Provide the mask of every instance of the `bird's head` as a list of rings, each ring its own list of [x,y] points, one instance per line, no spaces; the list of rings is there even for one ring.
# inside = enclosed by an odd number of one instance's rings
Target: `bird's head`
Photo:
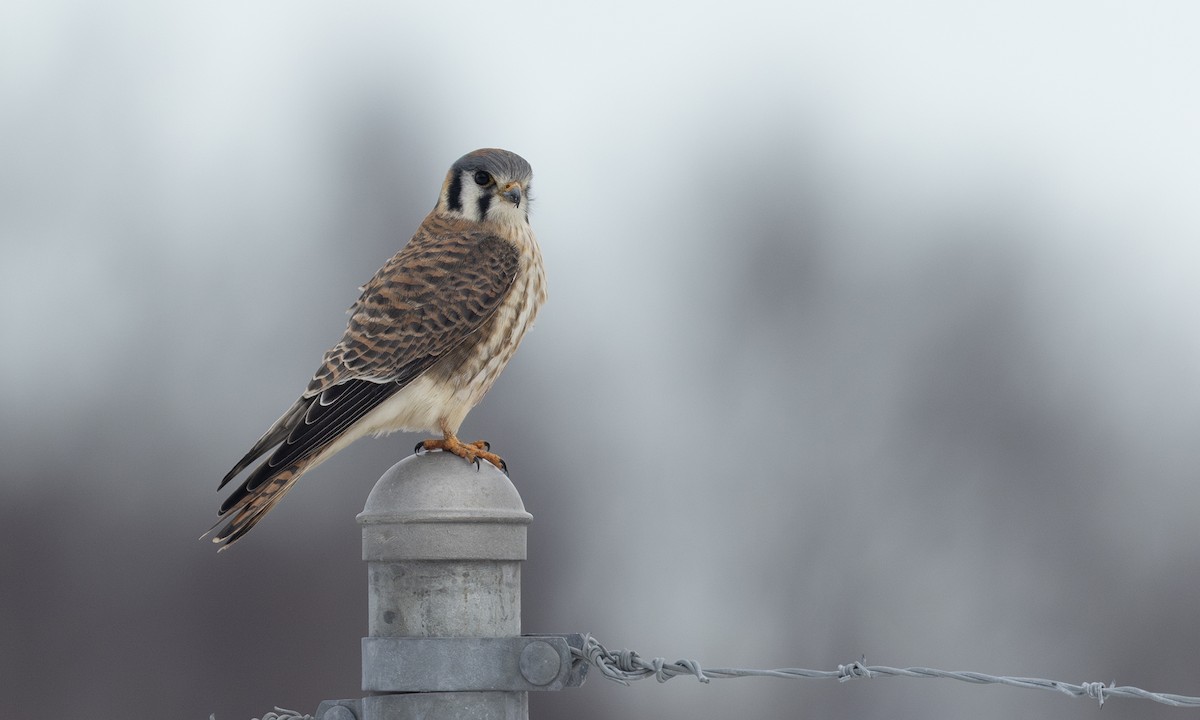
[[[489,148],[473,151],[456,161],[447,174],[437,206],[438,212],[478,222],[488,221],[506,225],[528,224],[529,195],[532,173],[529,163],[519,156],[506,150]]]

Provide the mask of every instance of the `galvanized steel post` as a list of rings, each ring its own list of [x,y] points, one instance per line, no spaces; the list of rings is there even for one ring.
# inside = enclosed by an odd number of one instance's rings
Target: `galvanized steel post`
[[[501,691],[454,691],[458,686],[480,687],[479,678],[462,677],[462,651],[441,658],[438,646],[418,652],[413,642],[400,646],[386,638],[518,638],[521,633],[521,563],[526,559],[526,530],[532,519],[509,477],[484,461],[477,467],[451,454],[437,452],[406,458],[387,471],[374,487],[359,518],[363,535],[363,559],[368,562],[369,636],[363,640],[363,689],[374,694],[362,699],[363,720],[396,720],[412,718],[488,718],[524,720],[528,717],[527,692]],[[448,671],[423,681],[441,691],[414,693],[413,677],[444,661]]]
[[[317,720],[528,720],[528,691],[554,691],[583,684],[588,666],[574,656],[585,644],[579,634],[521,636],[520,567],[526,556],[526,531],[531,519],[509,477],[485,462],[478,467],[450,454],[436,452],[407,458],[387,471],[373,489],[359,518],[363,536],[363,559],[368,562],[369,636],[362,639],[362,688],[371,694],[364,698],[323,701],[317,709]]]

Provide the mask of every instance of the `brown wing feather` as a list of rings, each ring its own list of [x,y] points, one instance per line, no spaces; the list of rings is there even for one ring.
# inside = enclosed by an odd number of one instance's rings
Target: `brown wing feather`
[[[223,480],[221,486],[274,447],[271,457],[254,470],[220,507],[219,516],[235,513],[213,541],[227,545],[244,535],[269,510],[326,448],[351,426],[470,337],[495,312],[515,279],[520,255],[514,244],[492,235],[467,230],[462,222],[430,215],[410,242],[372,278],[351,310],[350,323],[342,340],[328,351],[304,395],[267,432]]]
[[[517,275],[519,252],[514,244],[493,235],[466,229],[471,226],[465,222],[431,215],[411,241],[372,278],[351,310],[351,318],[344,338],[327,353],[304,395],[309,397],[352,378],[406,383],[466,339],[495,311]]]

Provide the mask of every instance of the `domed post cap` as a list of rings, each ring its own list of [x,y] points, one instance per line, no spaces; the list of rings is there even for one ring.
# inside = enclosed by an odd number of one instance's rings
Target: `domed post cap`
[[[524,560],[526,556],[526,531],[532,519],[509,477],[486,461],[477,466],[449,453],[437,451],[407,457],[385,472],[368,496],[363,512],[357,516],[363,532],[363,559],[372,562],[412,560]]]

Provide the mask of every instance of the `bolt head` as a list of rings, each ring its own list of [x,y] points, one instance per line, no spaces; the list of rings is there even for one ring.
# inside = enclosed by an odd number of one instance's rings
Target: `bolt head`
[[[338,705],[327,708],[320,720],[357,720],[353,710],[342,705]]]
[[[533,685],[540,687],[547,685],[554,681],[559,675],[561,667],[561,659],[557,650],[551,645],[545,641],[535,640],[526,645],[521,654],[519,662],[519,668],[524,678]]]

